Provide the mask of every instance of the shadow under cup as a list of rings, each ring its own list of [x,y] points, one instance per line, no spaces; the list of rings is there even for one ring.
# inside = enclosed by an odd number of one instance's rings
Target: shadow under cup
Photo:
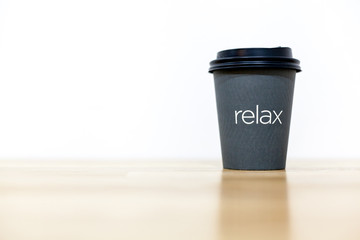
[[[220,190],[218,239],[273,239],[280,240],[291,239],[291,223],[289,213],[287,178],[285,171],[253,171],[251,172],[245,171],[223,170],[221,178]]]
[[[255,48],[253,49],[235,49],[219,52],[217,59],[211,62],[210,72],[214,74],[217,109],[223,164],[224,169],[259,170],[274,170],[285,169],[292,107],[296,71],[300,72],[299,61],[292,58],[291,48]]]

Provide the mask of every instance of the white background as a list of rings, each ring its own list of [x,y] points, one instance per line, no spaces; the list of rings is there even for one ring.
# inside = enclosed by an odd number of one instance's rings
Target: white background
[[[215,159],[220,158],[220,148],[212,74],[207,73],[209,61],[213,60],[219,50],[243,47],[268,47],[287,46],[292,48],[294,56],[300,60],[303,71],[297,75],[288,157],[300,159],[331,158],[360,158],[359,134],[360,130],[360,75],[360,2],[356,0],[330,1],[254,1],[204,1],[188,0],[176,1],[143,0],[139,1],[39,0],[1,0],[0,7],[0,159],[87,159]]]

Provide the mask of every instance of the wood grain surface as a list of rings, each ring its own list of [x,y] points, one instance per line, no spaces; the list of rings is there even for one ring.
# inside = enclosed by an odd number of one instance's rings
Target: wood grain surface
[[[0,161],[0,240],[60,240],[131,239],[195,239],[199,240],[242,239],[360,239],[360,161],[289,161],[287,171],[245,171],[223,170],[219,161]]]

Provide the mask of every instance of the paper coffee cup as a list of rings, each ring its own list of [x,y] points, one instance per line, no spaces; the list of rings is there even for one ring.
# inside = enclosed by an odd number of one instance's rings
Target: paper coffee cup
[[[222,51],[217,54],[217,59],[211,62],[209,72],[214,75],[217,108],[223,165],[224,169],[259,170],[269,170],[284,169],[286,165],[286,160],[290,125],[293,97],[295,78],[296,73],[301,71],[298,60],[293,58],[291,48],[279,47],[277,48],[253,48],[233,49]]]

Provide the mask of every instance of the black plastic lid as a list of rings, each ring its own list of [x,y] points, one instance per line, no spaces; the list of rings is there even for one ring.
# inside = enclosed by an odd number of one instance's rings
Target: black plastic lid
[[[209,72],[212,73],[217,70],[231,69],[248,68],[278,68],[293,69],[300,73],[301,70],[300,65],[300,61],[292,57],[292,52],[291,48],[285,47],[279,47],[275,48],[247,48],[231,49],[218,52],[217,59],[210,62],[210,67]]]

